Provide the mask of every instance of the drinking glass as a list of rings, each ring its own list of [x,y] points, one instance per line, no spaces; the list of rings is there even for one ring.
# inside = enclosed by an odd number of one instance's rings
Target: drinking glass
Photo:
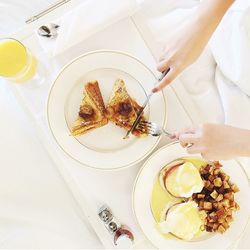
[[[38,68],[39,64],[36,57],[19,41],[15,39],[11,38],[0,39],[0,76],[10,81],[17,83],[21,83],[26,82],[32,79],[32,80],[41,82],[42,78],[38,71],[39,67]]]

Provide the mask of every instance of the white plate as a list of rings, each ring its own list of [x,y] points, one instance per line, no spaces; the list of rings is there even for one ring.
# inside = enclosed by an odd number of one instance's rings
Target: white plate
[[[132,136],[128,139],[124,141],[123,137],[127,132],[123,129],[118,127],[111,123],[105,126],[92,131],[82,136],[78,137],[69,136],[72,123],[76,118],[83,95],[84,84],[90,80],[98,80],[103,97],[106,105],[110,96],[115,80],[121,78],[125,81],[128,91],[135,100],[141,105],[146,99],[146,93],[150,91],[156,81],[154,74],[139,60],[131,56],[121,52],[113,51],[95,51],[76,58],[62,69],[52,86],[50,92],[47,107],[48,122],[53,135],[59,145],[70,157],[87,166],[102,169],[113,169],[125,167],[133,165],[144,159],[155,147],[160,139],[155,137],[139,138]],[[166,105],[163,93],[161,93],[153,95],[145,112],[149,119],[156,122],[160,125],[165,126],[166,120]]]
[[[155,221],[151,212],[150,203],[150,199],[155,178],[161,169],[163,167],[170,162],[181,157],[188,156],[185,150],[178,144],[174,143],[166,146],[160,149],[149,158],[141,169],[137,177],[134,188],[133,197],[133,208],[138,223],[145,235],[151,242],[156,247],[160,249],[227,249],[237,240],[238,240],[244,231],[250,216],[250,205],[249,198],[250,190],[248,180],[241,166],[234,160],[222,162],[224,171],[230,175],[230,179],[240,188],[240,192],[235,194],[235,199],[240,206],[240,210],[233,214],[234,220],[228,230],[223,235],[215,233],[207,237],[208,233],[203,237],[194,241],[189,242],[180,240],[168,239],[164,238],[155,228]]]

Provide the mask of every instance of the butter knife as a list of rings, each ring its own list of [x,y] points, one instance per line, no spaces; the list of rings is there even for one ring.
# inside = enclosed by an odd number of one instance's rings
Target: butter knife
[[[144,103],[141,108],[137,114],[137,117],[132,126],[123,138],[124,139],[128,139],[130,134],[130,133],[134,132],[133,131],[136,127],[140,121],[140,119],[142,115],[144,110],[148,103],[150,99],[154,93],[151,91],[147,96],[147,97]],[[159,76],[157,83],[156,81],[155,85],[163,79],[169,71],[171,69],[169,68],[168,70],[164,71],[160,77]]]

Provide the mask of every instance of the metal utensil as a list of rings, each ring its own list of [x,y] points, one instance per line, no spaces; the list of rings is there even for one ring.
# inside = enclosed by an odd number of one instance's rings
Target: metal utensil
[[[171,138],[172,136],[172,134],[168,132],[163,128],[157,124],[153,122],[143,121],[141,121],[136,128],[142,132],[146,132],[151,135],[154,136],[159,136],[163,134]]]
[[[70,1],[72,0],[62,0],[50,6],[46,9],[35,15],[26,20],[25,22],[28,24],[34,21],[35,21],[40,18],[56,9],[61,6]]]
[[[137,114],[137,117],[132,126],[126,134],[123,139],[125,139],[129,138],[130,133],[133,132],[133,131],[136,127],[140,121],[140,119],[142,115],[144,110],[153,94],[155,93],[151,92],[150,92],[141,108]],[[155,84],[155,85],[163,79],[169,71],[170,69],[169,67],[169,69],[162,73],[162,74]]]
[[[39,26],[38,33],[41,37],[42,36],[50,38],[54,38],[56,37],[58,33],[57,30],[59,27],[59,25],[51,23],[51,24],[46,25],[42,25],[40,28]]]

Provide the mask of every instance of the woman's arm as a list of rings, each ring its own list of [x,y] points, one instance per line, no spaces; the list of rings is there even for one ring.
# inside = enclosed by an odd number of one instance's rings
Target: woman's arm
[[[250,157],[250,130],[243,129],[237,128],[231,126],[216,124],[205,124],[194,128],[190,128],[184,131],[175,133],[174,135],[180,142],[183,147],[187,147],[188,153],[201,153],[204,158],[211,160],[222,160],[231,159],[235,157],[243,156]]]
[[[200,55],[207,44],[209,40],[225,13],[234,1],[232,0],[204,0],[197,8],[195,13],[189,20],[184,22],[172,35],[166,43],[165,52],[161,58],[157,68],[161,72],[162,72],[170,68],[169,73],[165,77],[153,90],[153,92],[157,92],[173,81],[183,70],[196,61],[196,60]]]

